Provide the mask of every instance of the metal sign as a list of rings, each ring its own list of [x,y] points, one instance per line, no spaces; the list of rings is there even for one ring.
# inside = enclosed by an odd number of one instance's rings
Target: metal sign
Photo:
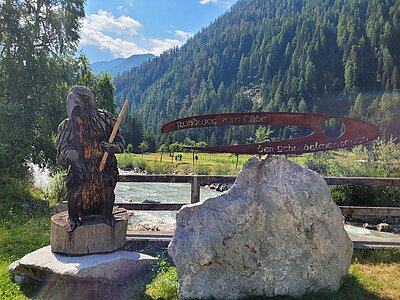
[[[312,152],[332,150],[342,148],[348,148],[367,143],[375,139],[379,136],[379,132],[378,128],[371,124],[363,121],[349,118],[329,115],[309,114],[302,113],[262,112],[249,112],[247,113],[238,113],[216,114],[205,115],[189,117],[175,120],[165,124],[161,127],[161,132],[164,133],[193,128],[201,128],[225,126],[255,125],[297,126],[310,128],[314,131],[309,135],[286,140],[259,143],[224,146],[186,147],[191,149],[209,152],[239,153],[246,154],[298,154]],[[345,128],[343,133],[337,137],[331,137],[325,134],[323,130],[324,123],[331,119],[335,119],[342,122]]]

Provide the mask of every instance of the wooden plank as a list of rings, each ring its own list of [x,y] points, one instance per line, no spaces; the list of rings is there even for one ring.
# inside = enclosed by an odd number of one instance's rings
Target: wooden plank
[[[343,215],[351,215],[356,216],[354,215],[375,216],[385,216],[389,217],[391,216],[396,217],[400,217],[400,208],[396,207],[370,207],[350,206],[340,206]]]
[[[343,215],[356,215],[375,216],[400,217],[400,208],[396,207],[371,207],[349,206],[340,206]],[[163,211],[176,211],[180,209],[184,205],[190,203],[115,203],[115,206],[121,207],[130,210],[136,210]]]
[[[369,237],[351,237],[351,239],[353,243],[353,247],[356,249],[376,249],[395,248],[400,248],[400,237],[399,239],[393,238],[389,238]]]
[[[367,177],[324,177],[324,178],[328,185],[359,185],[363,186],[368,185],[395,186],[400,186],[400,178]],[[189,175],[153,175],[129,174],[119,175],[119,182],[150,182],[173,183],[191,183],[193,180],[193,176]],[[214,183],[232,183],[236,180],[236,176],[220,176],[198,175],[197,180],[200,185],[204,185]]]
[[[179,210],[182,206],[190,203],[115,203],[115,207],[116,206],[127,209],[128,210],[134,210],[139,211],[137,210],[144,211],[142,210],[151,211],[175,211]]]
[[[200,201],[200,185],[198,181],[198,177],[197,176],[193,176],[193,179],[191,183],[191,203],[196,203]]]
[[[237,177],[235,176],[226,176],[222,175],[218,176],[200,175],[196,177],[198,177],[198,181],[202,186],[211,184],[212,183],[216,183],[225,184],[223,183],[229,184],[233,184],[235,181]]]
[[[328,185],[355,185],[366,186],[370,185],[389,186],[400,186],[400,178],[393,178],[373,177],[324,177],[324,178]]]
[[[400,248],[400,239],[390,238],[368,237],[351,237],[353,244],[354,248],[359,249],[375,249],[396,248]],[[170,242],[173,236],[173,232],[163,231],[127,231],[127,239],[134,242],[141,241],[152,243],[157,242]]]

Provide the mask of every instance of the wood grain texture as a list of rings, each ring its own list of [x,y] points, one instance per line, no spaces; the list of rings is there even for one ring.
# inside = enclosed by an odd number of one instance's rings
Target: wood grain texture
[[[62,212],[52,216],[51,221],[51,233],[50,242],[52,252],[60,253],[68,255],[81,255],[97,253],[107,253],[112,252],[121,248],[126,244],[126,236],[128,221],[128,212],[122,208],[115,208],[113,214],[116,221],[114,228],[104,223],[99,216],[88,217],[83,219],[83,225],[78,227],[73,231],[68,231],[69,226],[68,221],[68,212]]]

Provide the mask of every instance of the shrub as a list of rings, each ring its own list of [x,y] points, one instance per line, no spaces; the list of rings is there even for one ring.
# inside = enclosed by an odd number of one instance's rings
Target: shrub
[[[65,172],[60,171],[62,172],[55,173],[53,177],[50,179],[48,187],[48,192],[50,199],[54,201],[55,202],[61,202],[65,200],[67,190],[65,184],[64,175],[65,177]]]
[[[329,164],[329,160],[332,159],[333,155],[331,152],[318,152],[314,153],[308,153],[304,155],[305,157],[304,165],[309,169],[314,171],[320,174],[321,175],[326,175],[328,174]]]
[[[193,168],[194,173],[198,175],[209,175],[210,173],[210,168],[208,166],[201,164],[196,164]]]
[[[125,152],[128,153],[132,153],[133,152],[133,148],[132,144],[128,144]]]
[[[387,177],[400,175],[400,168],[399,164],[400,158],[400,152],[399,145],[395,145],[395,139],[385,140],[378,139],[369,147],[361,146],[353,148],[352,152],[358,160],[350,163],[349,161],[332,163],[328,174],[332,176],[355,177]],[[331,189],[334,200],[340,205],[382,206],[400,206],[400,188],[384,186],[333,186]]]
[[[132,166],[137,168],[142,171],[144,171],[148,169],[148,165],[147,161],[141,158],[139,158],[135,159],[132,163]]]
[[[160,174],[164,174],[170,172],[171,172],[172,168],[170,165],[170,164],[157,161],[156,161],[149,163],[148,161],[147,164],[147,171],[151,173]]]
[[[149,296],[153,299],[178,299],[178,277],[177,272],[175,267],[169,266],[171,267],[162,267],[160,271],[155,278],[152,283],[147,286],[146,293]],[[165,263],[164,261],[160,264]]]
[[[215,167],[214,171],[215,175],[226,175],[231,174],[233,173],[232,169],[230,165],[226,163],[227,164],[220,164],[216,166]]]

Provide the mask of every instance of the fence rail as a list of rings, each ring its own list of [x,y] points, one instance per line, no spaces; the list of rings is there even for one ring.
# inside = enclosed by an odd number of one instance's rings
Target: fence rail
[[[190,203],[196,203],[200,201],[200,186],[208,185],[213,183],[230,184],[236,180],[236,176],[220,176],[198,175],[149,175],[129,174],[129,175],[119,175],[119,182],[146,182],[169,183],[191,183],[191,196]],[[359,177],[323,177],[328,185],[352,185],[367,186],[371,185],[386,186],[400,186],[400,178]],[[343,214],[379,216],[389,216],[400,217],[400,208],[392,207],[370,207],[348,206],[340,206]],[[115,203],[115,205],[131,210],[167,211],[173,211],[178,210],[184,205],[189,203]]]

